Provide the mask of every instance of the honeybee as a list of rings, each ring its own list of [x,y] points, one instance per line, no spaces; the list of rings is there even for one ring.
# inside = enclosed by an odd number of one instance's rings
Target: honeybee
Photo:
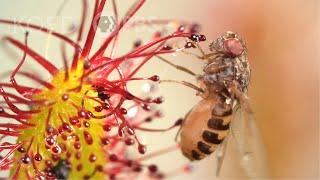
[[[203,70],[204,74],[196,76],[199,87],[184,81],[181,82],[169,80],[169,82],[177,82],[197,90],[202,100],[198,103],[189,111],[185,117],[181,127],[180,140],[181,151],[185,157],[192,161],[201,160],[216,151],[217,163],[216,175],[219,175],[220,170],[226,150],[227,140],[230,135],[234,137],[238,151],[241,156],[241,164],[248,176],[252,178],[261,177],[266,177],[266,164],[262,154],[263,148],[258,136],[254,137],[258,132],[255,126],[252,111],[246,94],[250,82],[251,70],[247,55],[247,49],[244,40],[237,34],[229,31],[218,38],[209,45],[211,53],[205,54],[197,42],[202,38],[196,35],[192,35],[190,39],[194,41],[194,47],[198,47],[203,56],[197,56],[206,62]],[[190,74],[195,74],[188,69],[171,63],[162,58],[162,60],[177,68]]]

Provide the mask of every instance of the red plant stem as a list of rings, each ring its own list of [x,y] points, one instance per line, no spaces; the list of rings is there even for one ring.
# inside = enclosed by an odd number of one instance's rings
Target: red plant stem
[[[11,118],[11,119],[15,119],[19,120],[20,123],[20,121],[25,122],[23,121],[22,120],[22,119],[25,120],[31,117],[29,116],[31,115],[22,115],[18,114],[20,115],[15,115],[9,114],[5,112],[1,112],[3,113],[0,113],[0,117]]]
[[[84,27],[85,22],[87,15],[87,7],[88,5],[87,0],[82,0],[82,14],[80,27],[78,32],[77,43],[79,43],[81,41]],[[76,49],[74,53],[72,65],[73,69],[75,69],[78,63],[79,59],[79,53],[80,53],[79,49]]]
[[[15,76],[25,61],[27,53],[26,52],[25,50],[22,58],[19,64],[18,65],[11,74],[10,79],[10,80],[13,85],[13,86],[17,87],[19,85],[16,83]],[[25,37],[25,46],[27,47],[28,32],[27,34],[26,32]],[[21,89],[17,88],[15,89],[21,94],[27,93],[24,91],[18,91]]]
[[[48,112],[48,114],[46,120],[46,128],[50,127],[49,126],[49,124],[52,112],[53,109],[51,107]]]
[[[51,63],[43,57],[34,51],[18,41],[10,37],[5,37],[6,41],[7,40],[17,47],[25,52],[35,60],[51,74],[54,75],[58,72],[58,69]]]
[[[6,93],[7,96],[11,98],[13,98],[18,102],[23,103],[28,105],[32,105],[36,104],[36,102],[27,100],[20,97],[14,94],[8,93]]]
[[[90,60],[95,59],[100,56],[102,56],[109,44],[119,32],[123,27],[142,6],[145,2],[145,0],[141,0],[130,9],[125,17],[121,20],[119,24],[116,28],[109,36],[100,47],[94,54]]]
[[[124,83],[129,81],[140,80],[149,80],[149,78],[141,78],[135,77],[137,78],[129,78],[118,80],[110,81],[113,83]]]
[[[18,163],[17,167],[18,166],[13,176],[12,175],[12,180],[16,180],[18,177],[21,167],[21,163]]]
[[[26,153],[30,153],[29,152],[34,140],[34,135],[31,139],[31,140],[27,149]]]
[[[32,179],[32,177],[30,171],[27,170],[27,168],[25,168],[24,171],[26,175],[28,180]]]
[[[17,73],[20,74],[33,80],[37,82],[41,85],[45,86],[46,88],[51,89],[55,88],[51,83],[47,83],[49,82],[43,80],[39,78],[35,75],[28,72],[21,71]]]
[[[78,33],[77,42],[79,43],[81,41],[83,33],[85,23],[87,15],[88,8],[88,4],[87,0],[82,0],[82,11],[81,22],[80,27]]]
[[[128,77],[130,78],[135,75],[142,66],[154,56],[154,54],[151,54],[145,58],[142,62],[143,63],[141,63],[132,71]],[[157,49],[161,48],[165,42],[162,42],[156,49],[155,51],[157,51]]]
[[[9,136],[19,137],[21,134],[21,132],[13,131],[4,130],[0,130],[0,134],[1,134]],[[0,164],[1,166],[1,161]]]
[[[6,149],[11,149],[15,147],[16,147],[17,144],[13,144],[5,142],[6,143],[2,143],[0,146],[0,152]]]
[[[112,63],[117,63],[113,66],[116,67],[124,61],[127,60],[140,57],[141,57],[145,56],[143,55],[150,56],[150,54],[137,54],[157,44],[172,38],[179,37],[187,37],[188,33],[183,33],[185,34],[172,35],[162,38],[136,49],[136,50],[130,53],[115,59],[110,60],[110,58],[106,57],[102,57],[95,59],[91,59],[91,61],[96,60],[94,61],[99,61],[108,60],[108,62],[102,64],[86,72],[82,77],[83,80],[86,76],[87,77],[94,72],[99,70]],[[170,51],[166,52],[168,53],[172,52]],[[161,52],[161,54],[164,54],[164,52]],[[154,54],[152,55],[156,55],[158,54]],[[113,70],[112,68],[111,71]]]
[[[15,159],[10,159],[12,160],[7,160],[7,161],[0,165],[0,170],[9,170],[9,168],[13,167],[11,166],[15,161]]]
[[[180,25],[191,25],[192,23],[193,22],[181,21],[166,19],[152,19],[150,20],[139,20],[132,23],[131,22],[129,27],[135,28],[134,27],[142,25],[165,25],[173,23],[173,24]]]
[[[116,23],[118,23],[119,19],[118,10],[116,0],[112,0],[113,11],[115,16]]]
[[[38,111],[32,111],[34,110],[28,111],[21,110],[10,101],[6,93],[2,87],[0,85],[0,93],[3,97],[3,98],[6,102],[9,107],[14,113],[19,114],[27,114],[38,113]]]
[[[104,102],[103,102],[99,100],[95,98],[97,97],[86,96],[88,95],[84,96],[84,98],[90,99],[97,102],[98,103],[102,106],[104,105]]]
[[[144,53],[143,53],[136,55],[131,55],[128,57],[132,58],[145,57],[158,55],[165,54],[174,53],[178,51],[175,50],[158,50],[160,51],[155,51]]]
[[[65,74],[65,78],[64,81],[67,81],[69,78],[69,69],[67,57],[65,44],[63,42],[61,45],[61,49],[63,62]]]
[[[190,35],[190,33],[176,33],[169,35],[158,39],[147,44],[135,49],[135,50],[124,56],[129,56],[130,58],[130,55],[134,54],[138,54],[146,50],[147,49],[148,49],[159,43],[161,43],[167,40],[179,37],[189,37]]]
[[[95,6],[93,16],[91,22],[90,27],[83,50],[81,54],[81,58],[87,58],[92,47],[93,42],[94,40],[97,29],[97,27],[99,23],[101,15],[101,13],[105,5],[106,1],[107,0],[102,0],[99,5],[99,1],[97,0],[95,2]],[[71,67],[74,67],[76,62],[73,62],[73,66]]]
[[[39,171],[39,169],[38,169],[36,164],[34,158],[32,158],[31,162],[32,160],[32,165],[34,169],[35,170],[37,175],[45,176],[45,174],[44,173]],[[35,157],[34,156],[33,152],[31,152],[31,153],[31,157]],[[37,152],[38,153],[39,153],[38,149]],[[39,147],[38,145],[37,147]]]
[[[17,90],[17,92],[22,91],[29,92],[39,92],[40,90],[41,89],[37,89],[25,86],[19,85],[15,87],[11,84],[7,83],[0,83],[0,86],[10,88],[16,89],[16,88],[20,88],[20,89],[19,91]]]
[[[0,123],[0,127],[3,128],[10,128],[15,130],[19,129],[23,129],[27,128],[27,126],[19,124],[5,123]]]
[[[119,18],[117,4],[115,0],[112,0],[113,12],[113,13],[115,17],[115,22],[117,26],[118,24]],[[111,53],[110,57],[113,58],[116,52],[116,45],[118,41],[118,35],[116,35],[112,44]]]
[[[19,115],[12,115],[4,112],[0,114],[0,117],[2,117],[14,119],[22,124],[24,124],[28,126],[36,126],[33,124],[31,124],[24,120],[21,119],[27,119],[31,116]]]
[[[79,45],[75,42],[66,36],[52,30],[48,29],[47,28],[32,24],[21,22],[8,20],[2,19],[0,19],[0,23],[5,24],[17,25],[20,26],[32,29],[38,30],[45,33],[51,34],[56,37],[66,42],[72,46],[76,49],[81,49]]]
[[[135,58],[147,56],[147,58],[143,61],[145,62],[141,64],[140,67],[136,68],[136,71],[153,56],[158,54],[159,53],[155,53],[157,49],[158,49],[163,45],[165,41],[171,39],[171,38],[182,37],[187,37],[191,34],[187,33],[174,33],[174,34],[164,37],[152,42],[138,48],[134,51],[119,58],[117,59],[122,59],[127,60],[133,58]],[[155,52],[150,52],[145,54],[138,54],[152,47],[159,43],[161,43],[157,48],[156,50],[153,50]],[[162,51],[158,51],[161,52],[160,54],[162,54],[174,52],[174,50],[170,50],[166,52]],[[106,64],[102,64],[100,67],[96,67],[93,71],[97,71],[96,70],[104,67],[108,62]],[[117,67],[122,62],[119,62],[113,67]],[[112,71],[113,71],[114,68],[110,68],[109,73]],[[136,73],[134,72],[130,74],[133,75]],[[115,60],[117,60],[116,58]]]

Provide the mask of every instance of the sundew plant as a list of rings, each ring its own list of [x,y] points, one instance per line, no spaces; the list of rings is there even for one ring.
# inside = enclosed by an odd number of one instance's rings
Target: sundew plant
[[[9,19],[0,19],[0,26],[20,27],[25,30],[24,41],[12,35],[1,34],[2,53],[8,53],[13,48],[18,50],[20,58],[16,60],[16,67],[10,72],[1,71],[0,92],[1,99],[0,106],[0,170],[8,172],[9,179],[106,179],[127,178],[132,179],[140,176],[157,179],[166,176],[153,164],[146,164],[140,159],[128,155],[129,148],[150,157],[167,151],[163,149],[153,154],[148,154],[147,148],[136,134],[136,131],[163,131],[171,129],[181,124],[181,120],[174,121],[172,126],[165,129],[149,129],[143,126],[162,115],[155,106],[162,103],[163,97],[143,97],[130,90],[126,84],[137,81],[160,82],[160,77],[156,75],[149,77],[137,77],[137,72],[149,61],[157,56],[176,53],[195,46],[190,39],[194,38],[198,32],[198,25],[189,23],[170,20],[132,21],[133,16],[144,6],[146,0],[139,0],[133,3],[123,17],[119,17],[118,8],[125,2],[114,0],[100,0],[90,1],[94,8],[90,9],[88,0],[78,0],[82,7],[81,20],[70,34],[64,34],[43,26]],[[173,30],[150,32],[152,38],[147,41],[138,41],[132,42],[132,50],[122,54],[115,53],[117,49],[121,49],[121,44],[117,42],[122,32],[131,30],[137,27],[155,25],[163,27],[169,24],[174,24]],[[55,50],[61,55],[63,67],[58,67],[57,62],[60,60],[47,58],[43,52],[36,52],[28,42],[33,32],[39,32],[61,41],[61,48]],[[96,30],[106,5],[111,6],[113,10],[114,28],[110,34],[97,44]],[[32,61],[51,75],[49,80],[41,77],[31,68],[24,66],[27,60]],[[7,63],[11,59],[1,59],[1,64]],[[127,113],[134,108],[136,113]],[[92,48],[94,44],[99,47],[95,50]],[[205,40],[204,36],[199,36],[201,41]],[[25,83],[31,81],[35,83]]]

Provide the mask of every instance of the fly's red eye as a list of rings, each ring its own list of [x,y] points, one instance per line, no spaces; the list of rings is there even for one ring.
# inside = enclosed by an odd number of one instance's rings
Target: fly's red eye
[[[244,48],[240,41],[237,39],[231,38],[233,39],[229,39],[225,40],[223,46],[224,44],[224,49],[233,56],[240,56],[244,50]]]

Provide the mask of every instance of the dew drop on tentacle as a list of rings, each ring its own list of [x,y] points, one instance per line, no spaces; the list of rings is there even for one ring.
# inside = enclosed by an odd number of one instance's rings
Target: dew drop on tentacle
[[[75,142],[74,144],[74,148],[78,150],[81,148],[81,143],[79,142]]]
[[[118,159],[117,155],[113,154],[109,155],[109,160],[114,162],[118,161]]]
[[[4,113],[5,111],[3,107],[0,107],[0,113]]]
[[[170,47],[172,46],[166,45],[162,47],[162,50],[168,50],[166,51],[171,50],[174,48]]]
[[[112,128],[113,127],[108,124],[107,124],[103,125],[103,127],[104,131],[108,131],[106,132],[111,131]]]
[[[80,123],[80,121],[77,117],[73,117],[69,119],[70,124],[74,126]]]
[[[16,150],[21,153],[25,153],[26,151],[26,149],[22,146],[21,146]]]
[[[195,34],[191,34],[191,36],[189,38],[191,41],[198,42],[200,41],[200,37],[199,36]]]
[[[104,145],[109,145],[110,144],[110,140],[106,137],[102,137],[104,138],[101,138],[101,144]]]
[[[136,48],[140,47],[142,45],[142,41],[139,39],[135,41],[133,47]]]
[[[177,32],[184,32],[186,28],[184,25],[182,25],[178,27]]]
[[[123,108],[120,108],[119,112],[124,115],[127,114],[127,109]]]
[[[147,150],[145,145],[139,144],[138,146],[138,150],[140,154],[145,154]]]
[[[155,104],[160,104],[164,102],[164,97],[160,96],[162,97],[159,97],[153,100],[152,102],[157,103]]]
[[[37,161],[42,161],[43,158],[42,158],[41,154],[37,153],[36,155],[35,153],[34,159]]]
[[[196,48],[196,47],[192,42],[188,42],[185,44],[185,48],[189,49],[190,48]]]
[[[158,168],[156,165],[153,164],[148,166],[148,170],[152,173],[153,173],[157,172]]]
[[[92,163],[96,161],[97,159],[97,158],[94,154],[90,154],[89,159],[90,162]]]
[[[61,97],[63,101],[67,101],[69,99],[69,95],[67,94],[63,94],[62,97]]]
[[[83,169],[83,165],[82,164],[78,164],[76,167],[77,171],[81,171]]]
[[[151,81],[157,82],[161,79],[160,78],[158,75],[154,75],[148,79],[152,80]]]
[[[127,138],[125,141],[125,144],[129,146],[134,144],[135,141],[131,138]]]
[[[87,131],[83,131],[84,138],[85,140],[88,145],[92,145],[93,144],[93,140],[91,134]]]
[[[21,162],[27,165],[29,165],[31,163],[31,159],[29,155],[27,154],[26,154],[21,158]]]

